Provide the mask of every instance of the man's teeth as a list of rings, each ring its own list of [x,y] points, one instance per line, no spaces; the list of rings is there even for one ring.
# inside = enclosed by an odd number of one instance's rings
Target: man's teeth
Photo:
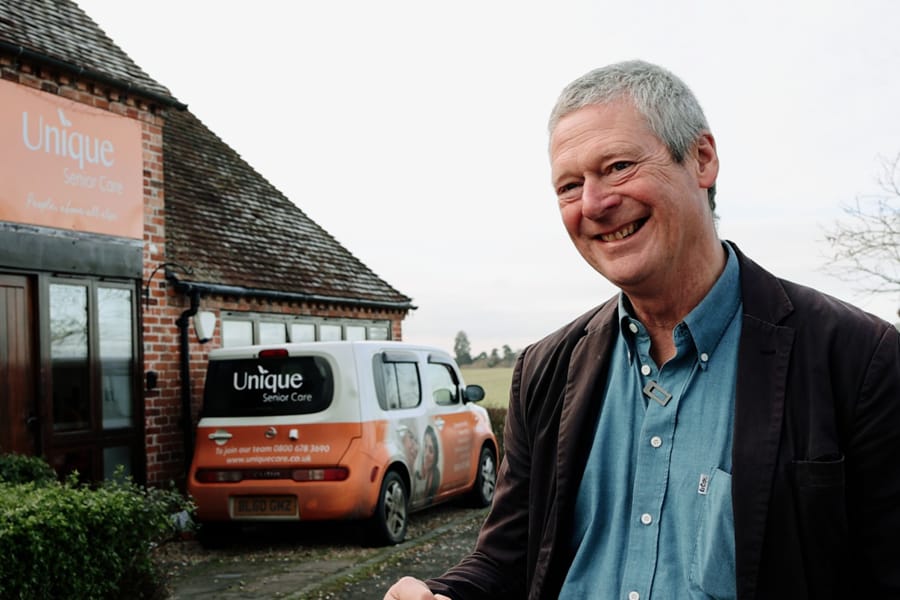
[[[633,234],[638,229],[637,223],[633,222],[614,233],[601,235],[600,239],[605,242],[609,242],[623,239]]]

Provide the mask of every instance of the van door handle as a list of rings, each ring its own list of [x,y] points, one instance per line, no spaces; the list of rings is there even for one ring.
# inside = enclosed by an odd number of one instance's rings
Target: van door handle
[[[436,418],[434,422],[438,430],[442,430],[445,423],[445,421],[441,418]]]

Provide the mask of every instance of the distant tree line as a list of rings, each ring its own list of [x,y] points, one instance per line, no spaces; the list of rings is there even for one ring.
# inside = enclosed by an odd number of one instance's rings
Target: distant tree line
[[[482,352],[473,357],[471,346],[467,334],[463,331],[459,331],[455,337],[454,346],[454,353],[456,362],[461,366],[477,368],[512,367],[514,365],[518,352],[512,350],[509,345],[504,344],[501,349],[493,348],[490,353]]]

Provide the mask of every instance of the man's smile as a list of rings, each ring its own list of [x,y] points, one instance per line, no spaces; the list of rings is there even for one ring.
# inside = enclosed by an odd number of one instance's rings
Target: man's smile
[[[608,242],[618,241],[626,238],[632,235],[642,227],[647,220],[647,218],[634,221],[611,233],[603,234],[598,236],[601,241]]]

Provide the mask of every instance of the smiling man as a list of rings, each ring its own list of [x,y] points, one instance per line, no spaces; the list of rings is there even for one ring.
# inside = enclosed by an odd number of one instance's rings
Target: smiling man
[[[718,158],[714,139],[697,100],[678,78],[658,66],[635,60],[596,69],[564,89],[549,120],[552,179],[565,228],[582,257],[622,293],[523,351],[515,368],[505,433],[505,452],[493,506],[473,552],[449,572],[426,583],[405,577],[388,591],[386,599],[412,600],[440,598],[761,599],[900,597],[900,467],[900,336],[892,325],[814,290],[776,278],[717,236],[714,215]]]

